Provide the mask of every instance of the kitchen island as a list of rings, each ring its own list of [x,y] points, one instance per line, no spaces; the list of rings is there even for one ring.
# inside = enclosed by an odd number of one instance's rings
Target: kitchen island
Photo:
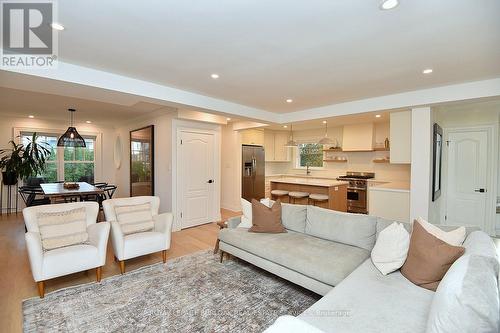
[[[282,177],[284,178],[274,179],[270,181],[270,190],[285,190],[290,192],[294,191],[301,192],[306,192],[310,194],[324,194],[329,197],[328,201],[315,204],[321,207],[343,212],[347,212],[347,188],[348,182],[335,180],[331,179],[313,178],[289,177]],[[297,199],[296,204],[308,204],[308,198]]]

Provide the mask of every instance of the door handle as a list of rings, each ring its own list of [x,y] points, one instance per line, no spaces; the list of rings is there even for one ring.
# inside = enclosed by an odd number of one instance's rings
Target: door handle
[[[487,192],[487,190],[483,188],[479,188],[481,189],[476,189],[473,191],[483,193]]]
[[[215,182],[214,181],[214,180],[211,179],[206,182],[210,184]]]

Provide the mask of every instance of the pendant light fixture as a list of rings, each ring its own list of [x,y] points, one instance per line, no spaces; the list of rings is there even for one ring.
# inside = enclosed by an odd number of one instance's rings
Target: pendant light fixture
[[[325,125],[325,133],[324,137],[320,140],[319,141],[318,143],[324,145],[329,145],[334,144],[333,140],[328,137],[328,128],[327,121],[323,121],[323,122]]]
[[[58,139],[57,146],[60,147],[86,147],[85,141],[79,133],[78,133],[76,128],[74,127],[73,116],[76,111],[75,109],[68,109],[70,116],[70,125],[65,133]]]
[[[297,147],[298,145],[296,141],[294,140],[293,135],[293,126],[294,125],[290,124],[290,139],[285,145],[285,147]]]

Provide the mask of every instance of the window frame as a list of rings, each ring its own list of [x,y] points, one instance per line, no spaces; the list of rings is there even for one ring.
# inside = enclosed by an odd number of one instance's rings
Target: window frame
[[[84,139],[94,139],[94,182],[98,182],[102,177],[102,133],[97,132],[79,131]],[[13,127],[13,136],[18,143],[22,142],[22,135],[24,135],[35,132],[40,135],[53,136],[60,137],[67,129],[27,128],[29,127]],[[64,163],[73,162],[71,161],[64,161],[64,147],[57,147],[57,160],[50,163],[56,163],[57,167],[57,181],[64,181]],[[72,161],[77,163],[81,162],[85,163],[87,161]]]
[[[302,170],[306,170],[308,168],[305,166],[301,166],[300,163],[300,149],[298,146],[293,148],[294,160],[294,169]],[[322,162],[322,166],[320,167],[310,166],[309,169],[312,170],[325,170],[325,162],[323,161]],[[305,144],[317,144],[319,143],[312,141],[314,140],[306,140],[308,141],[304,141],[298,142],[298,145]],[[322,160],[324,159],[324,155],[322,150],[321,152],[323,156]]]

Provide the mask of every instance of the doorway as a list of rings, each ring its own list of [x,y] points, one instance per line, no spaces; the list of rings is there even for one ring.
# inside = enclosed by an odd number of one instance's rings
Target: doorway
[[[197,130],[180,130],[177,150],[178,190],[179,200],[178,205],[181,228],[187,228],[215,221],[218,215],[217,213],[218,209],[216,198],[218,182],[217,159],[217,151],[215,145],[215,134],[209,131]]]
[[[445,138],[447,153],[447,164],[445,170],[447,175],[446,194],[445,223],[451,225],[476,226],[491,234],[494,234],[494,220],[492,223],[491,204],[495,190],[493,170],[495,164],[493,159],[495,155],[491,153],[493,147],[492,136],[492,128],[486,127],[472,127],[466,128],[447,129]]]

